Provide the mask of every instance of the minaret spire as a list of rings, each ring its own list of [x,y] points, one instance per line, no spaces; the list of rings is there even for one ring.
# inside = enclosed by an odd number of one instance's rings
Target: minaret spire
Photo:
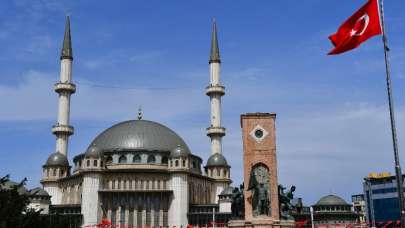
[[[72,63],[73,59],[72,50],[71,40],[70,23],[70,19],[68,15],[66,19],[66,24],[64,37],[62,50],[60,58],[61,62],[60,81],[55,84],[54,88],[55,92],[59,94],[58,107],[58,115],[57,124],[52,127],[52,133],[57,137],[56,144],[56,152],[60,153],[67,156],[68,148],[68,141],[69,137],[74,133],[74,129],[70,124],[70,100],[71,94],[75,93],[77,87],[72,82]]]
[[[73,59],[73,55],[72,48],[71,39],[70,22],[70,16],[67,16],[66,19],[66,23],[64,36],[63,45],[61,53],[61,59],[66,59],[64,58]]]
[[[212,34],[211,43],[211,50],[209,63],[211,63],[215,62],[219,63],[221,62],[220,57],[218,43],[217,34],[217,30],[216,21],[214,17],[213,20]]]
[[[213,24],[211,46],[211,50],[209,63],[210,71],[210,83],[206,90],[206,95],[210,97],[211,109],[211,124],[209,128],[207,128],[207,134],[211,139],[211,150],[212,154],[222,154],[222,137],[225,136],[225,128],[221,126],[221,98],[225,93],[225,88],[220,83],[220,58],[218,45],[217,30],[215,19],[213,19]]]

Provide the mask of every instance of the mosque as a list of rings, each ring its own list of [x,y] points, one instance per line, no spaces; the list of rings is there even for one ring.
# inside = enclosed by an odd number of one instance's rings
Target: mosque
[[[220,214],[230,213],[230,203],[229,196],[232,192],[230,174],[230,168],[222,151],[222,138],[226,132],[221,123],[221,98],[225,93],[225,87],[220,84],[220,67],[221,63],[218,44],[216,24],[214,20],[213,25],[209,63],[210,81],[205,92],[210,99],[211,111],[210,117],[211,123],[206,132],[211,140],[211,154],[205,163],[201,157],[194,154],[183,139],[173,130],[159,123],[143,119],[141,113],[137,119],[120,122],[103,131],[90,142],[86,151],[75,156],[71,162],[67,158],[69,137],[75,132],[70,122],[70,99],[77,89],[72,80],[72,68],[73,56],[69,16],[67,17],[62,50],[60,59],[61,63],[60,81],[53,87],[59,98],[57,123],[52,128],[52,132],[56,137],[56,150],[49,157],[43,166],[43,177],[41,181],[43,188],[50,196],[51,203],[50,208],[55,211],[81,214],[83,225],[97,224],[104,220],[110,220],[114,224],[126,225],[177,226],[189,224],[190,220],[198,221],[200,212],[213,210]]]

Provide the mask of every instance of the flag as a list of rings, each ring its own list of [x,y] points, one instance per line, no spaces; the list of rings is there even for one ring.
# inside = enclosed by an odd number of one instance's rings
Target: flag
[[[382,33],[381,21],[379,10],[378,0],[370,0],[356,12],[340,26],[337,32],[329,37],[331,41],[335,48],[328,53],[328,55],[334,55],[342,53],[353,49],[357,47],[362,43],[374,36],[378,35]]]

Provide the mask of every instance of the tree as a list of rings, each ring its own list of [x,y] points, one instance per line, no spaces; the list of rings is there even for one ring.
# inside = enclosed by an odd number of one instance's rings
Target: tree
[[[29,195],[24,186],[26,183],[27,179],[25,178],[19,183],[12,182],[9,178],[9,175],[0,178],[0,228],[7,228],[14,227],[12,228],[44,227],[40,216],[40,211],[36,211],[32,209],[26,208],[29,203]]]

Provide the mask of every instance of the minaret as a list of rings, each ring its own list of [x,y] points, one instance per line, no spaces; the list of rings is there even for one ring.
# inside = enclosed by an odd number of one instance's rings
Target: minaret
[[[70,175],[70,166],[67,157],[68,137],[73,134],[74,129],[69,124],[70,100],[70,96],[74,93],[76,89],[75,85],[71,83],[72,73],[72,63],[73,59],[72,54],[70,28],[70,20],[68,16],[67,18],[61,57],[61,66],[60,81],[54,85],[54,89],[59,95],[58,120],[57,124],[52,127],[52,132],[56,137],[56,151],[49,156],[46,162],[43,166],[43,177],[41,181],[45,191],[51,196],[51,205],[57,205],[62,204],[62,192],[58,180]]]
[[[220,83],[220,63],[221,63],[218,45],[217,32],[216,23],[214,18],[213,22],[212,35],[211,46],[211,50],[209,63],[210,71],[210,85],[206,89],[206,95],[210,97],[211,111],[211,126],[207,130],[207,134],[211,139],[211,150],[212,154],[222,154],[222,137],[225,136],[225,128],[221,126],[221,98],[225,93],[225,88]]]
[[[60,58],[61,62],[60,82],[56,83],[54,87],[55,92],[59,94],[58,119],[58,123],[52,127],[52,133],[57,137],[56,144],[56,151],[66,156],[67,156],[68,146],[68,139],[74,132],[72,125],[71,127],[69,121],[70,113],[70,96],[76,91],[76,86],[72,82],[72,63],[73,59],[72,50],[71,40],[70,23],[70,19],[67,15],[66,24],[63,45]]]

